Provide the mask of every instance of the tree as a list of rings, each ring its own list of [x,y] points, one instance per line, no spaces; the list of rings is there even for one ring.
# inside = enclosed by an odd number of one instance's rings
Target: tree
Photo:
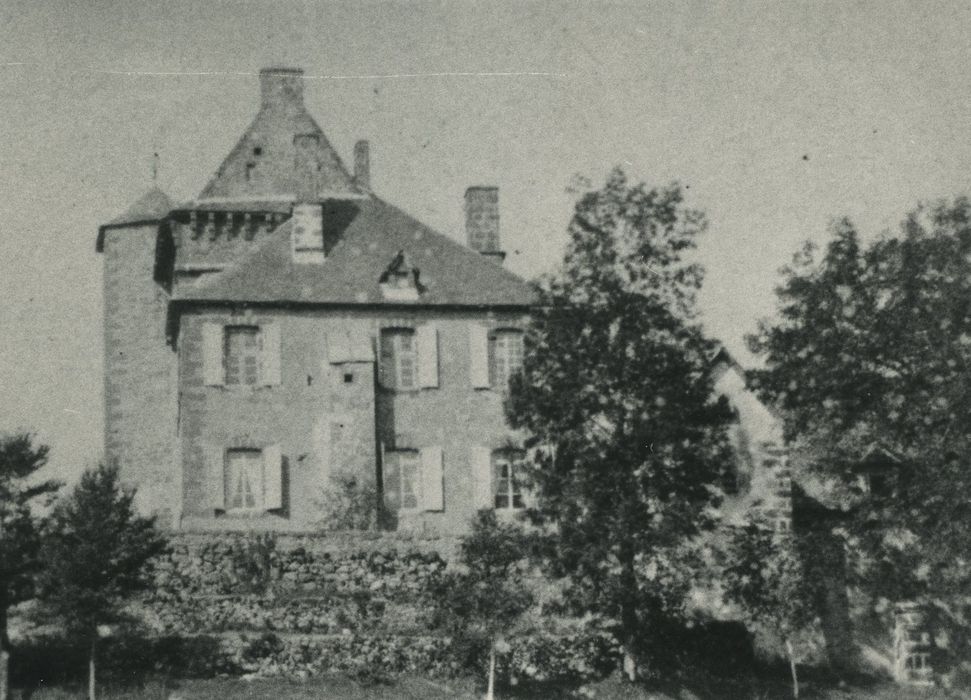
[[[494,695],[496,654],[501,645],[501,637],[532,604],[532,595],[526,587],[519,565],[524,559],[523,538],[519,528],[511,523],[499,523],[493,511],[483,510],[475,517],[471,533],[462,540],[456,567],[441,579],[436,590],[436,622],[451,635],[453,647],[467,651],[467,663],[475,663],[483,647],[488,649],[488,681],[487,700],[492,700]]]
[[[57,503],[50,517],[50,526],[43,543],[44,571],[42,579],[44,602],[48,610],[64,623],[68,633],[83,642],[89,650],[89,700],[95,699],[95,669],[99,628],[124,621],[123,604],[135,593],[151,586],[150,560],[165,551],[166,541],[156,529],[154,519],[138,516],[133,509],[134,492],[120,487],[117,467],[103,465],[85,473],[71,495]]]
[[[9,643],[7,616],[10,607],[33,597],[35,578],[42,565],[39,556],[40,542],[40,528],[35,507],[49,505],[51,499],[60,486],[55,480],[37,481],[31,479],[47,462],[48,446],[34,444],[30,433],[0,436],[0,700],[7,700],[9,693],[8,681]]]
[[[971,587],[971,565],[966,544],[971,540],[971,476],[966,457],[971,449],[971,208],[967,198],[918,208],[907,216],[896,236],[889,233],[865,246],[852,223],[844,219],[833,224],[831,239],[822,252],[808,244],[783,271],[776,317],[762,321],[749,343],[765,360],[764,369],[751,373],[759,393],[785,411],[787,436],[822,482],[832,482],[845,515],[841,522],[858,586],[873,597],[929,603],[946,612],[962,608],[951,606]],[[859,471],[875,452],[890,456],[881,475]]]
[[[616,621],[628,678],[634,679],[646,636],[679,612],[689,583],[682,568],[684,543],[712,524],[709,507],[718,500],[717,484],[733,461],[725,434],[730,414],[725,400],[714,400],[710,361],[717,350],[698,325],[694,299],[704,277],[701,267],[684,259],[706,227],[704,214],[685,206],[679,185],[653,189],[632,183],[619,168],[610,174],[603,188],[580,195],[568,230],[569,242],[559,270],[541,281],[541,302],[525,338],[526,356],[522,373],[513,379],[507,410],[511,424],[528,432],[533,449],[527,477],[539,503],[532,517],[553,532],[547,558],[552,574],[569,578],[576,608],[593,611]]]
[[[793,697],[798,700],[799,688],[797,665],[800,656],[798,651],[811,646],[806,633],[815,617],[811,584],[803,569],[802,560],[795,550],[793,536],[788,533],[775,533],[764,520],[755,519],[735,530],[730,542],[729,559],[723,575],[726,598],[739,606],[750,627],[761,628],[779,637],[782,641],[789,664],[793,687]]]

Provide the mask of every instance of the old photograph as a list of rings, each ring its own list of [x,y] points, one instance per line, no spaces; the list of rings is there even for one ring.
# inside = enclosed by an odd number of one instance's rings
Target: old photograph
[[[189,0],[0,1],[0,700],[430,699],[829,700],[971,698],[971,55],[971,3],[961,0],[667,2]]]

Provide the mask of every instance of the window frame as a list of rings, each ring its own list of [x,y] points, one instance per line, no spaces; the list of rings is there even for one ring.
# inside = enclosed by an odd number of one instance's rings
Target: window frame
[[[499,512],[517,512],[526,509],[526,496],[522,484],[521,472],[523,463],[525,459],[525,452],[521,450],[509,449],[494,450],[491,454],[492,486],[492,509]],[[500,485],[504,480],[507,485],[503,494],[500,489]],[[502,476],[501,470],[505,466],[508,471],[508,476]],[[500,498],[506,498],[506,505],[499,505]]]
[[[379,337],[380,385],[385,389],[397,392],[416,392],[420,390],[418,343],[418,334],[415,327],[396,325],[380,328]],[[402,370],[403,360],[410,359],[410,370],[411,382],[410,386],[403,386],[402,378],[404,374]],[[407,352],[401,349],[401,342],[402,338],[409,338],[411,346]],[[390,342],[390,354],[386,353],[386,342]]]
[[[396,463],[398,482],[395,486],[398,496],[398,510],[406,512],[419,512],[422,508],[422,474],[421,451],[412,449],[401,449],[388,453]],[[406,505],[406,466],[410,469],[411,485],[411,495],[414,499],[414,505]]]
[[[487,356],[489,379],[489,384],[493,389],[504,392],[508,391],[510,379],[522,370],[524,362],[524,329],[513,327],[498,327],[489,330],[487,334]],[[511,353],[508,339],[515,338],[518,346],[518,363],[514,370],[510,370],[511,363],[510,361],[515,353]],[[500,346],[500,341],[503,341],[502,363],[504,376],[500,379],[498,369],[500,354],[498,350]]]
[[[261,514],[265,511],[266,496],[265,492],[266,470],[264,452],[261,448],[247,447],[233,447],[225,450],[223,467],[224,511],[227,515],[238,515]],[[236,495],[232,485],[233,456],[242,456],[255,457],[258,469],[258,477],[255,484],[249,483],[254,502],[252,506],[245,505],[239,506],[232,505]]]
[[[221,356],[223,386],[232,389],[254,389],[259,387],[263,384],[264,340],[263,328],[259,324],[245,323],[234,323],[223,325]],[[254,382],[245,381],[246,375],[246,361],[251,355],[242,352],[236,360],[237,367],[231,370],[230,357],[235,357],[231,352],[232,335],[237,334],[251,334],[254,338],[254,349],[252,353],[252,357],[255,363]],[[238,376],[235,381],[230,381],[231,372],[236,372]]]

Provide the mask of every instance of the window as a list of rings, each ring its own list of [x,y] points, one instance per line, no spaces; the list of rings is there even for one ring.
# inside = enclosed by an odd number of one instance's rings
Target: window
[[[419,451],[401,451],[393,454],[397,461],[399,479],[400,507],[405,510],[418,508],[420,501],[420,466]]]
[[[499,509],[519,509],[525,507],[520,481],[520,474],[522,467],[522,453],[514,451],[502,451],[493,454],[493,480],[494,508]]]
[[[491,386],[501,389],[507,387],[511,377],[522,369],[523,363],[523,335],[521,331],[515,330],[498,330],[491,334],[489,340],[489,362],[490,382]]]
[[[415,333],[412,329],[401,329],[394,328],[381,330],[380,356],[381,382],[384,387],[399,390],[411,390],[417,388],[417,359]]]
[[[225,330],[223,358],[224,372],[224,384],[229,385],[237,385],[254,386],[259,383],[261,352],[261,335],[258,327],[248,326],[228,326]]]
[[[225,467],[225,502],[227,510],[260,510],[263,506],[263,456],[260,450],[246,449],[228,450]]]

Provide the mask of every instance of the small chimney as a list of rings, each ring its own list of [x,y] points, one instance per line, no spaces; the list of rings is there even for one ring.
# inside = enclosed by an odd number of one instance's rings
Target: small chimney
[[[265,68],[260,71],[261,104],[263,109],[272,108],[296,107],[303,108],[303,70],[291,68]]]
[[[355,143],[354,150],[354,180],[361,188],[367,191],[371,190],[370,175],[370,166],[369,143],[367,140],[360,140]]]
[[[465,196],[466,229],[468,246],[481,254],[493,257],[501,264],[505,257],[505,252],[500,249],[498,193],[498,187],[475,186],[467,188]]]

